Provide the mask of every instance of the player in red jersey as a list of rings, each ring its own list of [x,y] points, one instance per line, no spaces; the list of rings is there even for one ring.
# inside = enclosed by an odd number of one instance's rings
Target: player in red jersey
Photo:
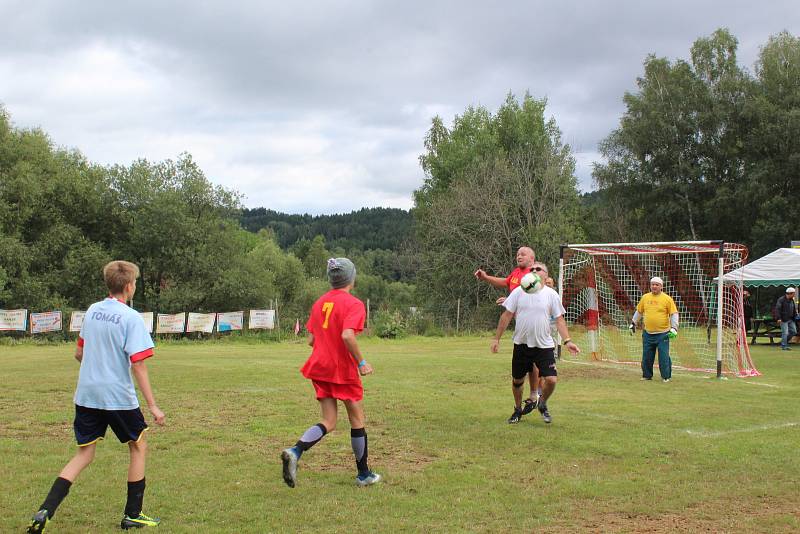
[[[295,487],[298,461],[303,453],[315,445],[328,433],[335,429],[338,415],[338,401],[342,401],[346,409],[351,426],[351,442],[358,472],[355,483],[360,486],[367,486],[380,481],[382,477],[368,468],[367,434],[364,427],[363,392],[360,376],[371,374],[374,370],[363,357],[355,336],[363,330],[366,313],[364,303],[350,294],[355,282],[356,268],[348,258],[330,258],[327,265],[327,275],[332,289],[319,298],[313,305],[306,325],[309,345],[313,347],[312,354],[301,369],[302,375],[312,381],[321,410],[321,422],[307,429],[294,446],[282,451],[283,479],[289,487]]]

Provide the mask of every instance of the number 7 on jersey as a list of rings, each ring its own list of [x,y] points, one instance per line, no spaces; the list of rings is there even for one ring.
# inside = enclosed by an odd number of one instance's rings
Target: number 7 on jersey
[[[324,315],[324,320],[322,326],[323,330],[328,328],[329,318],[331,314],[334,307],[334,302],[324,302],[322,306],[322,311]]]

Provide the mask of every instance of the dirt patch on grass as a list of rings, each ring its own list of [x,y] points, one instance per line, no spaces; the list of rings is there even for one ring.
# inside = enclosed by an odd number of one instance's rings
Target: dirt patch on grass
[[[631,370],[624,367],[619,367],[619,364],[613,364],[598,362],[594,362],[587,364],[580,362],[563,361],[558,363],[559,373],[559,381],[573,379],[596,379],[600,378],[615,379],[620,379],[620,377],[631,377]],[[631,366],[630,369],[638,369],[636,366]]]
[[[72,420],[55,423],[40,423],[38,422],[34,425],[22,425],[18,423],[6,425],[0,423],[0,435],[11,439],[20,440],[27,440],[32,439],[49,441],[50,439],[58,441],[74,439]]]
[[[396,443],[382,442],[380,446],[371,444],[369,451],[369,460],[370,466],[381,472],[420,472],[435,459],[410,448],[404,448]],[[354,466],[352,452],[337,446],[335,451],[323,443],[313,449],[308,457],[308,469],[312,469],[320,471],[352,471]],[[307,456],[303,455],[304,461]]]
[[[794,496],[785,500],[766,497],[742,500],[742,495],[732,496],[732,502],[720,502],[700,503],[690,506],[679,512],[664,514],[637,514],[618,512],[601,512],[591,516],[578,518],[573,522],[557,521],[547,526],[546,531],[559,533],[576,532],[665,533],[685,533],[706,532],[710,533],[759,532],[769,533],[782,532],[797,532],[800,521],[800,497]]]
[[[374,454],[370,452],[371,457],[377,465],[386,466],[390,471],[417,472],[422,471],[427,466],[434,461],[434,457],[424,454],[410,446],[405,446],[396,442],[388,442],[381,446]]]

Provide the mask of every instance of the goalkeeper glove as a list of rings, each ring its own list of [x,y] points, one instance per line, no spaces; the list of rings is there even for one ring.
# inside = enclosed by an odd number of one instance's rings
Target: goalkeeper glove
[[[668,333],[668,337],[671,339],[673,339],[677,337],[677,330],[674,328],[670,328],[669,332]]]
[[[636,330],[636,324],[633,322],[631,322],[628,328],[630,333],[630,335],[634,335]]]

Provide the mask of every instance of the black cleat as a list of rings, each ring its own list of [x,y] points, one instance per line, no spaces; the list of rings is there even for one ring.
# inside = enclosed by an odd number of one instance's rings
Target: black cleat
[[[296,480],[298,460],[298,455],[292,448],[288,448],[283,451],[282,452],[281,456],[283,469],[282,470],[284,482],[291,488],[294,488],[296,484]]]
[[[524,404],[522,408],[521,414],[524,416],[530,414],[537,406],[538,402],[538,398],[534,400],[534,399],[529,398],[524,400]]]
[[[520,422],[522,415],[522,410],[519,408],[515,408],[513,413],[509,418],[507,422],[509,423],[507,424],[516,424]]]
[[[28,527],[27,532],[28,534],[45,532],[44,531],[50,518],[47,510],[43,509],[36,512],[32,518],[30,525]]]
[[[121,529],[126,530],[134,528],[155,527],[159,525],[161,519],[149,517],[141,512],[137,517],[130,517],[126,514],[123,518],[120,525]]]

